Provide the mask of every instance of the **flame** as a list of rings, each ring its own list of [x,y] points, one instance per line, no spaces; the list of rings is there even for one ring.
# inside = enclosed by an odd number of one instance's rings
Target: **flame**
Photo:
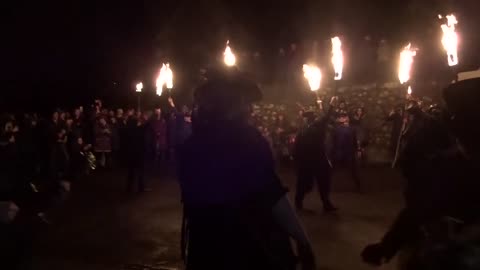
[[[136,85],[136,92],[142,92],[143,87],[143,83],[141,82],[137,84]]]
[[[409,81],[410,79],[410,74],[414,60],[414,56],[416,55],[416,51],[413,49],[411,49],[411,44],[408,44],[402,51],[400,54],[400,60],[398,73],[398,77],[401,84],[403,84]]]
[[[334,67],[335,73],[335,80],[341,80],[342,78],[343,67],[344,61],[343,53],[341,48],[342,44],[340,39],[339,37],[335,37],[331,39],[332,43],[332,63]]]
[[[412,90],[411,86],[409,86],[407,92],[408,95],[411,95],[412,94]]]
[[[309,65],[305,64],[303,66],[304,76],[308,81],[311,91],[317,91],[320,87],[321,79],[322,77],[321,72],[319,68],[313,65]]]
[[[156,84],[157,89],[156,90],[157,95],[162,95],[164,85],[168,89],[172,89],[173,87],[173,73],[169,65],[169,63],[166,64],[163,64],[161,70],[160,68],[160,73],[157,79]]]
[[[455,30],[455,25],[459,23],[454,15],[447,15],[447,24],[442,24],[441,27],[443,32],[442,43],[444,48],[447,53],[449,66],[454,66],[458,64],[458,55],[457,51],[458,45],[458,36]]]
[[[235,65],[236,63],[236,58],[234,54],[233,54],[231,49],[229,45],[229,41],[227,41],[226,47],[224,53],[224,61],[226,65],[230,67]]]
[[[165,64],[162,66],[161,73],[163,69],[163,71],[165,75],[165,81],[167,89],[172,89],[173,87],[173,73],[170,67],[169,63]]]

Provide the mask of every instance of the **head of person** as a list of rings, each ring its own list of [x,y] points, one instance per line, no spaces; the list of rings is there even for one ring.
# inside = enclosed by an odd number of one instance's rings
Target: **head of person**
[[[157,107],[159,108],[155,108],[154,114],[156,118],[157,118],[161,117],[162,113],[162,112],[161,108]]]
[[[81,111],[78,107],[76,110],[75,108],[74,115],[76,119],[77,119],[81,117]]]
[[[59,114],[56,110],[55,112],[53,112],[52,116],[52,120],[56,122],[57,121],[59,120]]]
[[[117,109],[116,113],[116,117],[118,118],[122,118],[124,113],[123,110],[124,109],[119,108],[121,109]]]
[[[337,120],[337,122],[341,125],[345,126],[349,126],[349,122],[350,120],[348,114],[340,114]]]
[[[182,108],[182,113],[185,114],[189,112],[190,111],[188,107],[189,106],[183,105]]]
[[[103,108],[102,107],[102,101],[100,99],[96,99],[94,102],[95,107],[99,109]]]
[[[310,124],[314,122],[315,120],[315,113],[312,111],[308,111],[303,113],[303,116],[307,124]]]
[[[68,118],[66,121],[66,123],[67,127],[71,127],[73,124],[73,119],[72,118]]]
[[[293,53],[294,50],[295,52],[297,48],[297,44],[295,43],[291,43],[290,45],[290,49]]]
[[[62,112],[59,113],[59,119],[63,121],[67,120],[66,119],[66,113],[62,111]]]
[[[402,114],[403,110],[403,106],[401,105],[397,105],[394,110],[396,114]]]
[[[341,100],[338,105],[338,108],[341,109],[345,109],[346,107],[346,102],[343,100]]]
[[[362,117],[364,114],[364,109],[361,107],[357,108],[355,111],[355,115],[359,117]]]
[[[4,129],[5,133],[9,133],[13,132],[14,126],[13,122],[11,121],[7,121],[5,124]]]
[[[106,126],[107,123],[105,118],[104,117],[100,117],[99,120],[98,120],[101,126]]]
[[[111,109],[108,113],[108,116],[111,118],[115,116],[115,112],[112,110]]]
[[[247,122],[252,109],[252,103],[260,101],[262,97],[260,90],[255,83],[247,79],[245,75],[233,69],[229,70],[220,69],[222,70],[211,70],[207,75],[207,81],[195,90],[194,95],[195,102],[198,107],[198,120],[205,123],[222,122]]]

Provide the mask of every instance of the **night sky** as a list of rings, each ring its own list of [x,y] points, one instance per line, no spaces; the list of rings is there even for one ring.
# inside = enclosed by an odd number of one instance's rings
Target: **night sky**
[[[202,0],[192,1],[146,1],[95,1],[32,1],[2,6],[2,30],[3,36],[1,44],[2,60],[1,68],[2,94],[2,105],[7,100],[21,101],[28,97],[32,100],[43,101],[58,97],[68,98],[64,102],[76,102],[94,97],[125,96],[136,81],[152,82],[162,61],[170,61],[187,72],[192,72],[213,58],[216,52],[223,50],[225,40],[230,39],[237,48],[246,50],[275,51],[290,43],[327,39],[334,34],[344,35],[353,40],[369,35],[376,39],[384,38],[400,43],[409,40],[421,40],[429,32],[439,30],[436,14],[450,12],[458,14],[464,37],[465,46],[478,51],[478,33],[480,1],[472,0],[418,0],[312,1],[261,0],[251,1]]]

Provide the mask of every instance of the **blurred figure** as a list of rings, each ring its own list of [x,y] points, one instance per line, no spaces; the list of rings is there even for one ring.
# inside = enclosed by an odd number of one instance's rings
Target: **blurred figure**
[[[146,191],[144,173],[145,150],[146,142],[145,144],[146,132],[144,122],[139,118],[130,117],[127,121],[126,127],[122,138],[121,138],[124,149],[122,150],[124,167],[127,167],[127,179],[126,188],[127,192],[131,193],[135,191],[142,192]]]
[[[50,169],[51,173],[50,176],[52,180],[56,181],[60,181],[64,179],[64,178],[68,176],[69,162],[69,158],[67,147],[67,138],[65,129],[59,129],[56,134],[56,139],[50,154]]]
[[[478,248],[462,244],[462,240],[470,242],[478,237],[478,221],[480,217],[478,210],[480,206],[478,167],[480,156],[479,131],[471,128],[471,123],[479,123],[480,111],[478,107],[480,96],[478,90],[480,86],[480,79],[463,81],[449,86],[443,93],[448,109],[446,117],[436,118],[426,115],[418,108],[413,107],[409,109],[416,120],[408,127],[408,135],[399,159],[400,168],[407,181],[405,193],[405,205],[382,239],[377,243],[367,246],[362,253],[363,260],[367,263],[378,266],[388,262],[399,253],[404,253],[404,269],[478,269]]]
[[[110,154],[112,150],[112,131],[106,120],[103,116],[98,119],[95,129],[95,140],[94,149],[98,157],[99,165],[103,168],[110,164]]]
[[[150,122],[150,128],[149,132],[151,132],[152,138],[153,159],[156,163],[165,161],[167,158],[167,153],[168,149],[167,142],[167,123],[164,117],[160,108],[156,108],[153,116]]]
[[[389,147],[392,157],[395,156],[396,151],[399,137],[402,129],[403,123],[403,106],[398,106],[393,110],[391,111],[389,115],[386,119],[387,121],[392,123],[392,128],[390,138],[390,142]]]
[[[350,118],[350,126],[354,129],[357,139],[358,150],[356,154],[356,158],[358,163],[365,165],[367,161],[366,153],[366,149],[368,145],[369,141],[369,134],[367,126],[365,122],[365,113],[364,109],[360,107],[355,110],[353,114]]]
[[[92,146],[89,144],[85,144],[82,137],[77,137],[72,145],[70,154],[71,158],[70,160],[71,176],[72,181],[77,181],[84,175],[88,174],[92,170],[96,168],[94,164],[89,164],[89,160],[93,154],[92,155],[91,150]]]
[[[179,180],[181,185],[185,219],[182,236],[182,243],[187,270],[204,269],[220,270],[269,269],[296,269],[295,260],[290,241],[291,236],[297,243],[299,258],[304,270],[311,270],[315,268],[310,244],[286,196],[286,191],[282,186],[275,172],[274,163],[268,143],[254,127],[248,125],[249,105],[261,95],[255,85],[236,77],[240,75],[230,74],[222,77],[213,78],[195,91],[195,100],[199,107],[195,128],[192,135],[182,147],[180,156]]]
[[[350,120],[348,114],[340,114],[337,120],[337,124],[333,132],[333,146],[331,155],[334,169],[337,170],[343,168],[345,168],[350,171],[353,180],[357,191],[361,191],[361,183],[359,178],[357,165],[356,158],[357,153],[359,149],[358,141],[355,129],[350,126]]]
[[[294,155],[296,166],[297,182],[296,186],[295,205],[298,211],[302,211],[304,208],[303,202],[305,195],[312,191],[315,181],[323,204],[324,211],[331,212],[337,210],[332,203],[330,199],[331,179],[331,165],[327,157],[327,152],[325,144],[327,128],[330,118],[334,111],[334,102],[335,98],[332,98],[329,110],[326,115],[319,120],[315,120],[315,114],[312,112],[306,112],[304,115],[306,119],[306,126],[299,133],[296,138],[295,144]]]

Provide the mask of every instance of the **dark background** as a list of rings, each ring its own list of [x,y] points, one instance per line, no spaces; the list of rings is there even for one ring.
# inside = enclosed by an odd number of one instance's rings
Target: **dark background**
[[[212,62],[223,50],[226,40],[230,39],[235,50],[259,51],[263,54],[275,54],[280,47],[286,47],[293,42],[301,44],[315,40],[326,41],[333,35],[340,35],[346,38],[346,47],[355,52],[356,43],[368,34],[375,40],[386,39],[395,47],[399,48],[409,41],[419,45],[422,51],[416,61],[422,62],[425,67],[444,65],[444,55],[440,47],[440,23],[436,15],[454,12],[461,23],[458,27],[461,34],[461,69],[477,68],[479,63],[478,34],[480,0],[407,0],[321,1],[317,0],[291,1],[282,0],[272,1],[261,0],[249,1],[204,0],[146,1],[31,1],[15,4],[3,4],[1,54],[1,110],[28,107],[34,109],[61,105],[66,106],[87,102],[96,97],[102,98],[111,103],[134,103],[133,89],[136,81],[143,81],[147,91],[153,92],[153,83],[162,62],[169,61],[173,63],[177,88],[184,90],[191,87],[199,68]],[[415,75],[421,78],[425,72],[419,72]]]

